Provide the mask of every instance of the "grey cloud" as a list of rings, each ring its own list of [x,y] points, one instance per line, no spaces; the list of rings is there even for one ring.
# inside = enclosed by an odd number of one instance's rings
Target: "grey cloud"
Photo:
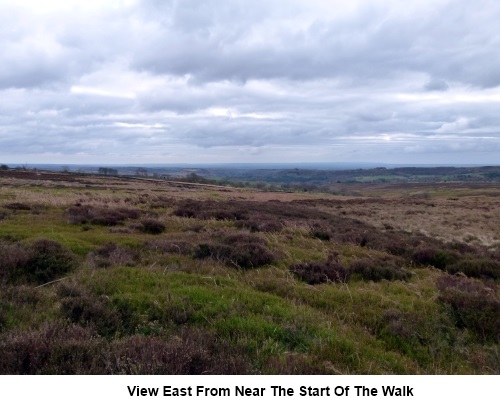
[[[431,155],[440,161],[468,158],[475,163],[492,158],[500,143],[500,57],[497,51],[500,41],[500,3],[493,1],[466,2],[461,0],[357,2],[287,1],[182,0],[174,1],[147,0],[116,9],[105,4],[76,13],[67,8],[43,14],[14,7],[0,17],[0,58],[0,160],[24,159],[25,155],[41,159],[112,159],[148,163],[162,158],[214,161],[231,159],[266,160],[353,160],[408,159],[426,163]]]
[[[276,27],[272,32],[258,13],[250,17],[243,14],[240,2],[204,2],[205,6],[194,7],[192,2],[181,2],[169,7],[170,19],[159,28],[144,51],[139,53],[134,63],[141,68],[151,70],[157,73],[190,74],[200,81],[215,81],[225,79],[243,81],[255,78],[277,78],[284,77],[299,80],[316,79],[320,77],[354,77],[362,81],[412,70],[460,82],[486,87],[497,86],[499,82],[500,60],[496,51],[500,36],[492,30],[500,16],[500,6],[490,1],[474,3],[455,2],[437,3],[435,10],[424,8],[424,12],[433,12],[422,16],[417,8],[416,14],[402,18],[392,15],[384,4],[365,8],[341,21],[335,20],[335,14],[318,16],[318,20],[304,27],[285,14],[268,13],[276,18]],[[254,2],[257,11],[265,3]],[[259,36],[269,41],[254,41]],[[477,11],[487,8],[489,13]],[[284,21],[290,24],[279,27]]]
[[[438,79],[432,78],[425,86],[425,90],[430,91],[443,91],[448,90],[449,86],[446,81]]]

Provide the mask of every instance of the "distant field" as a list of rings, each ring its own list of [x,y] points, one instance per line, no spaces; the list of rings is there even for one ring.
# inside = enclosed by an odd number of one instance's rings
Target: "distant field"
[[[330,193],[277,192],[170,181],[43,172],[1,170],[0,181],[0,374],[496,374],[500,373],[500,183],[483,182],[335,184]]]

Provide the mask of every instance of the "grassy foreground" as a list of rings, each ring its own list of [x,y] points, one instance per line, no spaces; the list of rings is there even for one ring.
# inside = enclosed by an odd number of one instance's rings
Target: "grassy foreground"
[[[500,293],[500,214],[499,193],[491,186],[450,184],[372,187],[364,185],[350,196],[269,192],[135,179],[105,178],[59,174],[3,172],[0,181],[0,374],[203,374],[498,374],[500,370]]]

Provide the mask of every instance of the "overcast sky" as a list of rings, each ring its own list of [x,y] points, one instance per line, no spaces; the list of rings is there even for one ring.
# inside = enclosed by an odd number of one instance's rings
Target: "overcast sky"
[[[105,0],[0,0],[0,163],[110,163],[337,162],[362,162],[456,164],[500,164],[500,0],[485,0]]]

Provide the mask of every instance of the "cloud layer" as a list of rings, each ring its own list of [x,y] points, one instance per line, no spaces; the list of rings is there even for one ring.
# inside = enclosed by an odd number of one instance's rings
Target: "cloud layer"
[[[493,0],[418,0],[410,1],[245,0],[46,1],[0,0],[0,162],[73,163],[330,162],[344,161],[402,163],[499,163],[500,151],[500,2]]]

